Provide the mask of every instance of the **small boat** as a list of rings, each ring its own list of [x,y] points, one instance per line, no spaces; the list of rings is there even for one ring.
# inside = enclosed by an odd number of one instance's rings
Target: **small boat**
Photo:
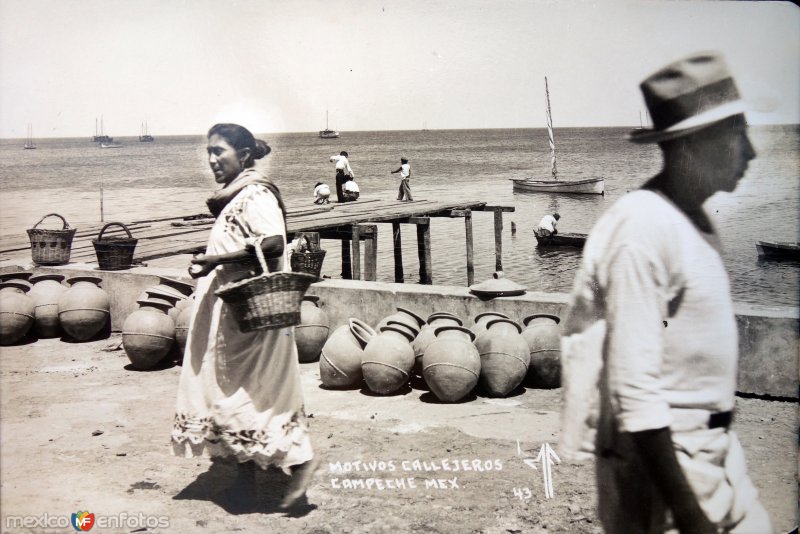
[[[542,236],[534,229],[534,234],[536,238],[538,247],[573,247],[582,248],[584,245],[587,238],[587,234],[575,233],[559,233],[548,236]]]
[[[32,125],[28,123],[27,139],[23,149],[25,149],[29,150],[30,149],[34,149],[38,148],[34,145],[33,141],[32,132]]]
[[[796,242],[784,242],[762,241],[756,241],[756,247],[759,257],[770,259],[781,259],[800,260],[800,243]]]
[[[147,123],[143,121],[140,134],[138,138],[139,142],[154,142],[154,137],[149,134],[147,128]]]
[[[123,146],[119,143],[109,142],[107,143],[100,143],[100,148],[119,148]]]
[[[103,143],[113,143],[113,137],[108,136],[103,133],[103,120],[101,115],[100,122],[100,129],[98,135],[98,122],[96,117],[95,135],[91,139],[92,142]]]
[[[527,179],[513,179],[513,192],[533,193],[564,193],[587,194],[604,194],[604,179],[600,177],[595,177],[579,180],[559,180],[556,165],[556,158],[552,119],[547,79],[545,76],[546,106],[547,127],[551,158],[551,180]]]
[[[328,127],[328,112],[326,109],[326,129],[319,131],[318,137],[325,139],[339,138],[340,136],[339,132],[334,130],[330,130]]]

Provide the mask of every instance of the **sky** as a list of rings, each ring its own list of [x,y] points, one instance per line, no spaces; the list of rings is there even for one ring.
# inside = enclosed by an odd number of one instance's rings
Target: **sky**
[[[548,77],[554,126],[637,126],[646,109],[638,88],[642,79],[668,63],[702,49],[722,51],[751,110],[747,119],[754,124],[800,123],[800,9],[789,2],[555,0],[0,0],[0,138],[24,137],[29,123],[36,137],[92,136],[100,119],[105,133],[116,137],[138,135],[145,120],[151,135],[204,134],[215,122],[238,122],[257,133],[316,131],[328,126],[342,131],[477,128],[537,128],[545,126],[544,77]]]

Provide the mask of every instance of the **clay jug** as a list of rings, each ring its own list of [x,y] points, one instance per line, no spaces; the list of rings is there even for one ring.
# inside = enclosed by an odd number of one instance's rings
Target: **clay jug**
[[[414,312],[405,308],[397,307],[396,312],[383,318],[378,324],[375,329],[379,333],[382,327],[387,325],[389,321],[397,321],[406,324],[414,329],[418,332],[422,328],[425,323],[424,319]]]
[[[98,285],[102,282],[101,278],[90,276],[79,276],[67,279],[67,283],[71,286],[60,297],[58,305],[58,313],[61,326],[68,335],[79,341],[85,341],[96,335],[105,327],[110,315],[110,301],[107,293]]]
[[[29,332],[35,321],[35,305],[33,299],[26,294],[31,285],[23,280],[13,280],[0,283],[0,345],[10,345],[20,340]]]
[[[474,323],[471,329],[477,338],[479,336],[486,330],[486,324],[490,321],[499,318],[510,319],[507,315],[497,312],[491,311],[479,314],[473,319]]]
[[[480,380],[481,385],[490,396],[497,397],[505,397],[521,384],[527,374],[530,360],[529,349],[526,341],[521,334],[522,329],[519,324],[509,319],[497,318],[486,323],[486,330],[474,341],[480,356],[481,363]]]
[[[560,318],[554,315],[546,314],[534,314],[522,319],[526,327],[522,334],[528,345],[530,356],[530,363],[528,375],[528,382],[531,386],[541,388],[556,388],[560,386],[561,367],[560,360]]]
[[[138,300],[140,308],[129,315],[124,322],[122,330],[122,340],[124,349],[133,366],[139,369],[148,369],[154,366],[165,357],[174,343],[175,335],[175,325],[173,321],[167,314],[170,304],[157,300]]]
[[[426,349],[422,359],[423,377],[431,390],[442,402],[456,402],[467,396],[477,385],[480,373],[480,356],[473,342],[475,335],[471,330],[458,326],[445,326],[435,329],[436,339]]]
[[[327,387],[349,387],[359,384],[363,378],[362,374],[361,365],[363,350],[371,338],[375,335],[375,331],[367,324],[357,319],[351,318],[348,323],[335,329],[322,347],[319,363],[322,383]]]
[[[188,337],[189,328],[194,309],[192,305],[193,301],[186,299],[191,305],[186,305],[180,308],[175,321],[175,339],[182,354],[185,349]]]
[[[301,305],[300,316],[300,324],[295,327],[295,340],[297,347],[299,362],[304,363],[318,361],[322,348],[328,337],[330,329],[327,313],[318,306],[318,297],[312,296],[304,296]]]
[[[157,287],[164,289],[165,287],[175,291],[180,294],[185,298],[191,295],[194,291],[194,285],[188,282],[159,276],[160,283]]]
[[[43,274],[29,278],[33,286],[28,295],[34,300],[35,310],[35,323],[34,328],[38,338],[46,338],[59,337],[62,332],[58,314],[58,303],[61,296],[68,288],[61,283],[65,277],[58,274]]]
[[[23,281],[27,282],[33,274],[32,272],[24,271],[14,271],[16,272],[11,272],[0,274],[0,283],[4,282],[13,281]]]
[[[366,346],[362,355],[362,373],[367,386],[371,391],[383,395],[394,393],[408,383],[415,358],[411,343],[414,338],[413,331],[402,323],[391,321],[386,326],[382,327],[381,332],[372,338]]]
[[[430,315],[425,324],[411,345],[415,354],[415,362],[413,370],[418,376],[422,371],[422,358],[426,349],[436,338],[435,332],[436,328],[449,325],[462,326],[462,321],[455,315],[445,312],[437,312]]]

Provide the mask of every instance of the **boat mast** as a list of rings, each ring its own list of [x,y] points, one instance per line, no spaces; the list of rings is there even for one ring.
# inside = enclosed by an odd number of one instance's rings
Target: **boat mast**
[[[552,167],[551,171],[554,180],[557,180],[556,154],[555,149],[554,137],[552,125],[552,119],[548,86],[547,77],[545,77],[546,101],[547,128],[548,132],[548,137],[551,154],[551,165]]]

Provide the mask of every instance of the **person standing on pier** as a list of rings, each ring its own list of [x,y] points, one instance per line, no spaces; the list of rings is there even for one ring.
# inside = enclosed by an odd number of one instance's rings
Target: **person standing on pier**
[[[254,246],[261,246],[271,273],[288,269],[284,205],[279,191],[273,182],[254,168],[255,160],[265,157],[272,150],[264,141],[255,139],[250,131],[236,124],[217,124],[208,131],[208,160],[216,182],[223,186],[206,202],[216,220],[210,232],[206,253],[194,256],[189,272],[194,279],[199,277],[180,379],[172,437],[173,453],[183,456],[199,456],[205,451],[213,457],[234,459],[240,468],[234,487],[253,495],[257,471],[273,465],[291,473],[291,482],[281,504],[286,509],[303,496],[317,464],[312,448],[306,419],[293,327],[243,333],[228,307],[215,293],[223,284],[254,276],[261,271],[254,253]]]
[[[563,333],[564,407],[561,454],[578,451],[589,400],[584,391],[599,384],[599,406],[595,444],[600,519],[607,532],[663,532],[675,527],[682,533],[742,532],[749,533],[772,532],[770,520],[747,473],[743,450],[735,433],[730,430],[735,401],[738,352],[737,328],[728,279],[719,250],[719,238],[702,204],[716,192],[733,192],[755,154],[748,137],[744,109],[732,77],[719,53],[700,53],[668,65],[643,81],[641,87],[654,127],[632,131],[629,140],[638,143],[657,143],[663,155],[663,169],[640,189],[623,196],[594,225],[583,250],[582,266],[576,277]]]
[[[407,158],[401,157],[400,159],[401,163],[400,167],[394,171],[391,171],[390,174],[400,173],[401,182],[400,183],[397,200],[406,201],[413,201],[410,186],[410,180],[411,172],[410,165]]]
[[[349,155],[346,151],[341,151],[339,155],[331,156],[330,161],[335,164],[336,175],[335,178],[336,182],[337,201],[340,203],[345,202],[344,192],[343,187],[347,177],[355,178],[348,159]]]

